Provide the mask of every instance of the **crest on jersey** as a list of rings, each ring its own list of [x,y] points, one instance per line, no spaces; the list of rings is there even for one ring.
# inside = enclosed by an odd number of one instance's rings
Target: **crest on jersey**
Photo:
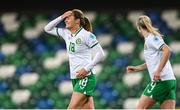
[[[76,40],[76,44],[80,45],[82,42],[81,38],[77,38]]]

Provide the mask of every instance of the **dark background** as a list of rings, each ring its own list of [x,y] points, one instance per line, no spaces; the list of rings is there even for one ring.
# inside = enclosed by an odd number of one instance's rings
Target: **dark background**
[[[42,11],[47,10],[45,11],[58,10],[65,10],[76,8],[80,8],[83,10],[95,10],[102,11],[106,10],[115,11],[132,10],[131,9],[135,10],[144,9],[142,10],[161,9],[175,9],[180,8],[180,1],[178,0],[2,0],[0,4],[0,10],[3,11],[31,11],[33,10],[38,11]]]

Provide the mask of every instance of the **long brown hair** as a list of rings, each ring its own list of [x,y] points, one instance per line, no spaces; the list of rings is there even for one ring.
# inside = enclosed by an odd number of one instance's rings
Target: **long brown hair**
[[[158,28],[153,27],[152,24],[151,20],[148,16],[144,15],[143,15],[139,17],[139,20],[138,18],[136,25],[137,23],[137,28],[141,28],[140,27],[147,30],[149,32],[153,34],[161,37],[162,35],[159,33]]]
[[[75,19],[80,19],[80,24],[82,27],[88,31],[92,32],[92,26],[90,20],[86,17],[84,15],[82,11],[78,9],[73,9],[72,11],[74,15]]]

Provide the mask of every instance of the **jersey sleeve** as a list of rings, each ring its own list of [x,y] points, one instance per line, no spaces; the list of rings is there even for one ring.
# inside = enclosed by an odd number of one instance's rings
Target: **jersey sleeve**
[[[93,52],[95,52],[95,56],[93,58],[92,62],[87,65],[84,67],[87,72],[88,70],[88,72],[97,64],[105,59],[105,55],[103,50],[100,44],[96,44],[98,45],[93,48],[92,49]]]
[[[65,41],[66,39],[66,34],[67,32],[68,34],[67,29],[63,28],[56,28],[56,32],[58,37],[62,37]]]
[[[85,41],[87,46],[91,48],[92,48],[98,44],[98,42],[95,35],[91,33],[88,33],[90,34],[86,37],[86,41]]]
[[[68,29],[62,28],[58,28],[56,27],[58,23],[59,23],[63,20],[61,16],[59,17],[58,17],[50,22],[44,27],[44,31],[52,35],[58,36],[64,38],[65,40],[65,34],[67,30]]]
[[[152,37],[151,41],[150,39],[148,43],[150,47],[151,47],[157,50],[161,50],[163,45],[165,44],[164,40],[158,36],[153,36],[155,37]]]
[[[66,29],[60,28],[54,27],[56,28],[51,29],[50,31],[46,31],[47,33],[55,36],[62,37],[64,40],[65,38],[65,33]]]

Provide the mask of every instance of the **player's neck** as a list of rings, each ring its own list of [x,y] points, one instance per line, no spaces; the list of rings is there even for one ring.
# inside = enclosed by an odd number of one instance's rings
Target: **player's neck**
[[[75,26],[70,29],[70,30],[72,34],[74,34],[82,27],[78,26]]]
[[[143,31],[142,35],[143,35],[145,39],[150,33],[146,31]]]

